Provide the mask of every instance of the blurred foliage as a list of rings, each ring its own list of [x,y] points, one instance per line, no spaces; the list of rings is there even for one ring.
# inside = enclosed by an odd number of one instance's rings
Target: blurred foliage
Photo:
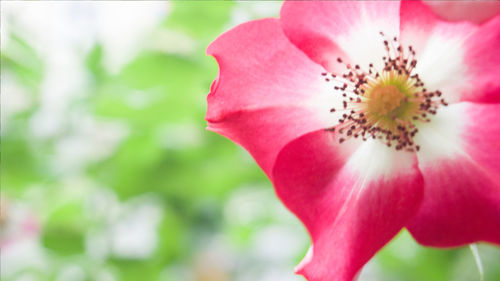
[[[208,43],[229,27],[233,11],[246,8],[245,3],[205,1],[198,2],[170,1],[170,12],[154,31],[175,31],[191,38],[194,45],[190,53],[176,53],[145,47],[116,73],[106,70],[104,59],[107,54],[99,41],[81,58],[89,82],[79,95],[70,102],[66,124],[61,132],[46,138],[35,137],[32,128],[42,102],[40,98],[46,73],[46,62],[20,33],[11,32],[8,44],[2,49],[1,60],[2,80],[10,79],[33,101],[24,108],[6,117],[1,133],[2,197],[9,201],[24,203],[38,220],[40,235],[38,240],[43,248],[44,266],[29,265],[2,280],[20,280],[24,275],[39,280],[260,280],[239,277],[266,267],[273,269],[275,265],[251,256],[258,233],[264,229],[278,225],[298,234],[297,249],[286,262],[286,271],[292,276],[292,269],[306,251],[309,242],[302,227],[279,204],[264,174],[243,150],[224,138],[205,130],[205,97],[217,72],[215,60],[206,56],[204,51]],[[429,281],[477,279],[477,272],[462,274],[461,268],[476,270],[468,249],[448,250],[429,249],[418,246],[405,231],[399,236],[374,259],[371,266],[382,272],[383,280]],[[126,128],[124,136],[104,157],[88,160],[79,169],[67,170],[58,166],[58,152],[62,142],[80,128],[69,121],[70,112],[82,112],[98,122],[117,123]],[[138,231],[133,219],[141,210],[136,206],[156,206],[160,209],[159,222],[153,226],[157,239],[151,254],[122,254],[114,243],[120,239],[120,233]],[[236,265],[228,268],[226,275],[217,272],[214,266],[209,273],[201,269],[198,261],[214,237],[225,236],[238,257]],[[487,281],[500,280],[500,270],[486,262]],[[245,220],[247,215],[231,213],[244,208],[245,203],[253,204],[249,209],[261,213]],[[77,264],[85,276],[79,279],[62,278],[76,270],[70,266]],[[488,253],[487,261],[497,259],[500,254],[485,246],[481,250]],[[301,277],[283,277],[284,280],[301,280]],[[232,199],[236,208],[228,208]],[[207,261],[219,264],[216,258]],[[94,247],[92,243],[105,239]],[[146,212],[146,218],[155,217]],[[106,279],[109,274],[115,279]]]

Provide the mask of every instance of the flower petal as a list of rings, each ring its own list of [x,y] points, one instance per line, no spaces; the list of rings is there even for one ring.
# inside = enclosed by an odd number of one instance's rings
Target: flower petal
[[[335,103],[324,103],[330,98],[334,98],[331,88],[321,74],[324,70],[321,66],[313,62],[285,38],[278,19],[264,19],[243,24],[223,34],[209,46],[207,52],[215,57],[220,67],[219,75],[212,85],[208,99],[208,108],[206,118],[209,123],[208,128],[224,135],[245,147],[251,153],[262,168],[269,175],[276,156],[281,148],[290,141],[310,131],[325,128],[336,119],[329,115],[328,105],[332,106]]]
[[[416,142],[422,142],[422,149],[418,154],[420,168],[424,176],[425,184],[424,200],[418,213],[408,226],[409,230],[418,242],[425,245],[441,247],[457,246],[478,241],[487,241],[500,244],[500,124],[498,120],[500,116],[500,104],[489,104],[459,103],[439,111],[437,116],[425,127],[421,127]],[[431,149],[427,148],[433,144],[438,145]]]
[[[492,18],[500,13],[500,1],[446,1],[424,0],[425,4],[429,6],[433,12],[445,20],[456,21],[466,20],[477,23],[482,23]]]
[[[446,101],[451,103],[461,101],[492,102],[500,102],[500,83],[497,78],[500,74],[500,71],[497,66],[500,62],[498,51],[500,47],[500,17],[495,19],[480,27],[469,22],[449,22],[440,20],[431,10],[428,6],[419,1],[402,1],[401,6],[401,40],[404,45],[412,45],[416,51],[417,65],[414,71],[418,74],[429,90],[441,90]]]
[[[237,112],[226,116],[223,121],[213,122],[209,122],[208,129],[221,134],[239,144],[249,151],[254,158],[267,175],[271,178],[271,170],[275,160],[279,152],[287,143],[300,136],[309,132],[317,130],[323,127],[319,122],[315,122],[310,118],[316,113],[306,109],[295,107],[272,107],[262,109]]]
[[[422,197],[423,181],[422,177],[416,168],[415,156],[406,152],[397,152],[377,140],[367,141],[358,146],[350,140],[339,145],[333,133],[322,131],[316,131],[297,139],[285,146],[278,156],[273,171],[273,181],[278,195],[285,205],[300,218],[307,228],[312,238],[313,247],[296,270],[310,281],[328,280],[333,281],[351,281],[365,263],[401,229],[418,209]]]
[[[466,50],[465,57],[465,62],[468,67],[467,74],[471,77],[470,81],[472,85],[471,91],[465,93],[461,100],[485,102],[500,102],[500,38],[500,16],[498,16],[482,25],[480,29],[470,37],[464,45]]]
[[[366,68],[370,62],[376,65],[382,65],[382,58],[385,54],[384,45],[379,33],[381,30],[391,37],[399,35],[399,1],[287,1],[283,5],[280,13],[280,17],[285,33],[291,41],[312,59],[332,72],[338,72],[335,60],[340,57]]]
[[[243,110],[256,109],[280,105],[297,105],[324,91],[321,74],[325,70],[310,60],[290,43],[283,33],[278,19],[263,19],[242,24],[219,36],[207,49],[208,54],[214,56],[218,63],[220,70],[208,96],[208,110],[206,120],[213,121],[223,119],[225,115]]]

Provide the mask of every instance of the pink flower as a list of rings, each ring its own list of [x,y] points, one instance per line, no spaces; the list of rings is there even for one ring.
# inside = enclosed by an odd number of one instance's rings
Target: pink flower
[[[368,260],[405,226],[421,245],[440,247],[454,247],[478,241],[500,244],[500,52],[500,15],[480,26],[465,22],[446,22],[439,19],[421,2],[338,1],[308,2],[289,1],[282,6],[280,19],[266,19],[245,23],[223,34],[209,46],[207,52],[216,58],[221,69],[208,97],[207,128],[225,136],[246,148],[272,181],[280,199],[303,222],[310,234],[313,246],[296,271],[311,281],[351,281]]]

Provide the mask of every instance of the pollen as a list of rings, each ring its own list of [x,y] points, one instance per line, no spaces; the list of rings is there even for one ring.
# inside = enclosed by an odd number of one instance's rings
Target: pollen
[[[390,85],[378,85],[371,91],[370,98],[367,103],[367,112],[372,112],[375,114],[386,115],[392,112],[400,106],[405,97],[396,86],[388,84]]]
[[[326,82],[333,83],[334,94],[341,95],[341,108],[330,108],[330,113],[338,118],[337,125],[324,130],[342,135],[337,138],[340,144],[350,138],[359,138],[363,140],[378,139],[396,150],[418,151],[421,147],[413,141],[418,132],[417,125],[421,123],[431,122],[430,116],[435,115],[439,107],[448,105],[439,90],[428,91],[419,77],[414,71],[417,64],[416,53],[411,45],[406,47],[400,45],[396,36],[391,40],[386,39],[384,33],[380,32],[387,55],[382,57],[383,63],[383,69],[375,69],[374,64],[370,63],[364,71],[361,66],[346,64],[342,58],[338,58],[337,62],[344,65],[346,69],[344,74],[339,75],[328,73],[321,73]]]

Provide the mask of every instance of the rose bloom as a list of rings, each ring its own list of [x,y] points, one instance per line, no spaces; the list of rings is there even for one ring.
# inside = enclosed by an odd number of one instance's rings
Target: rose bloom
[[[312,247],[295,271],[310,280],[351,281],[365,263],[404,227],[421,245],[437,247],[456,247],[480,240],[500,245],[500,15],[478,25],[469,21],[445,21],[439,18],[423,3],[414,1],[312,2],[284,2],[279,19],[271,18],[244,23],[221,35],[208,48],[207,52],[217,60],[220,70],[208,96],[207,128],[229,138],[249,151],[272,182],[280,199],[305,225],[312,239]]]

